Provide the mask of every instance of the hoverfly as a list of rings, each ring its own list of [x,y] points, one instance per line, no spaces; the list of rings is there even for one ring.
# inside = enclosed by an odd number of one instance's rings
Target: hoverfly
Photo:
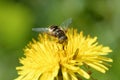
[[[70,18],[66,20],[59,26],[55,25],[52,25],[46,28],[32,28],[33,31],[40,32],[44,32],[48,34],[57,38],[58,38],[58,42],[61,44],[66,41],[67,41],[68,37],[67,39],[66,33],[65,35],[67,29],[72,22],[72,18]]]

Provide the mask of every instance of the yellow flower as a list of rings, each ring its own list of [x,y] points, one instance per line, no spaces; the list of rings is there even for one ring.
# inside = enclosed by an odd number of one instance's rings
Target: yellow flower
[[[97,41],[97,37],[92,38],[89,36],[85,37],[82,32],[78,33],[77,34],[77,30],[71,29],[70,28],[66,34],[68,38],[68,40],[66,44],[60,44],[55,41],[57,39],[53,37],[46,34],[40,35],[38,41],[34,40],[33,39],[33,43],[30,43],[26,48],[24,51],[25,57],[20,59],[20,63],[23,65],[16,68],[18,71],[19,77],[15,79],[18,80],[78,80],[81,75],[83,77],[89,80],[90,76],[84,69],[83,66],[87,65],[103,73],[108,69],[105,65],[106,62],[112,62],[112,59],[106,57],[105,55],[109,55],[107,54],[112,51],[109,47],[105,47],[101,45],[99,45]],[[63,47],[64,45],[64,49]]]

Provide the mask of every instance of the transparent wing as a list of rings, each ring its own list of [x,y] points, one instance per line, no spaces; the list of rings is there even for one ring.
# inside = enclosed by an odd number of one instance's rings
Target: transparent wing
[[[61,27],[66,30],[72,22],[72,18],[69,18],[63,22],[60,26]]]
[[[32,31],[39,32],[48,32],[48,28],[32,28]]]

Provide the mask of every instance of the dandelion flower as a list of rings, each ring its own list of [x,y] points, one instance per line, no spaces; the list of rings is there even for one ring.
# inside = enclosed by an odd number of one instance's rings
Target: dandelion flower
[[[106,55],[113,51],[108,47],[104,47],[103,45],[98,44],[97,39],[97,37],[92,38],[89,36],[85,37],[84,35],[83,37],[83,32],[78,33],[77,30],[73,29],[69,29],[67,33],[66,34],[68,38],[67,44],[63,45],[56,42],[55,38],[48,35],[47,34],[39,35],[39,39],[38,41],[34,40],[32,41],[34,42],[30,43],[29,44],[24,50],[24,55],[26,56],[20,59],[20,64],[21,62],[22,66],[17,67],[19,77],[15,79],[18,80],[78,80],[80,76],[85,78],[89,80],[90,76],[87,72],[87,71],[82,67],[86,65],[95,69],[100,72],[105,73],[108,68],[105,64],[107,62],[112,62],[112,60],[111,58],[107,58]],[[64,50],[63,48],[64,45]]]

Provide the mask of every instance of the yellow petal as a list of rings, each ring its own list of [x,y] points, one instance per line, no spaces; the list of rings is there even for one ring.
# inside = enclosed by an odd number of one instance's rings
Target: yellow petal
[[[100,67],[100,66],[97,65],[93,63],[85,62],[86,64],[95,69],[103,73],[105,73],[105,69]]]
[[[88,79],[90,78],[90,75],[88,73],[81,69],[78,69],[77,72],[79,74],[85,78]]]

